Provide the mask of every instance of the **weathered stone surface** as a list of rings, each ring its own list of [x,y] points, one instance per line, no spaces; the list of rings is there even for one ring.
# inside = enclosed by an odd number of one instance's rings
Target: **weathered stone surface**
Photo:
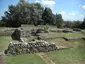
[[[49,30],[49,32],[57,33],[57,30]]]
[[[63,32],[66,33],[70,32],[70,33],[74,32],[70,29],[64,29]]]
[[[24,54],[31,53],[44,52],[54,51],[58,49],[57,48],[55,44],[56,43],[49,43],[43,40],[34,40],[36,41],[24,42],[25,41],[21,42],[12,42],[8,45],[8,49],[4,51],[4,53],[9,55],[12,54],[10,55],[20,54]]]
[[[13,34],[11,33],[13,33],[15,29],[13,27],[12,29],[10,28],[8,29],[4,29],[0,30],[0,36],[9,36]]]
[[[37,29],[36,33],[44,33],[44,29]]]
[[[73,31],[81,31],[81,29],[77,28],[73,28]]]
[[[11,36],[13,40],[16,40],[21,41],[20,36],[21,38],[21,34],[20,30],[16,29],[15,30]]]
[[[48,31],[43,29],[38,29],[37,28],[36,33],[48,33]]]

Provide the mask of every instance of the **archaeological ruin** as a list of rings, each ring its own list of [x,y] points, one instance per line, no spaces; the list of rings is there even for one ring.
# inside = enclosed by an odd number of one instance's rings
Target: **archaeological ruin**
[[[21,31],[17,29],[15,29],[15,30],[12,34],[11,36],[13,40],[13,41],[9,43],[8,48],[3,52],[7,55],[17,55],[22,54],[33,53],[44,52],[48,52],[57,50],[56,44],[54,43],[50,43],[45,41],[41,39],[33,39],[30,41],[26,40],[28,39],[26,38],[21,37],[20,33],[21,35]],[[36,37],[37,37],[37,36],[36,35]],[[39,36],[38,35],[38,37],[39,37]]]

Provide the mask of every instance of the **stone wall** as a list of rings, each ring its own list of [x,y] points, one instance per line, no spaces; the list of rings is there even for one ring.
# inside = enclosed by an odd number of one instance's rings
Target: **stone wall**
[[[24,54],[31,53],[44,52],[48,52],[57,50],[57,48],[55,44],[56,43],[49,43],[43,40],[34,40],[36,41],[25,42],[21,42],[15,41],[17,42],[12,42],[8,45],[8,49],[4,51],[5,53],[5,54],[9,55],[13,55]]]

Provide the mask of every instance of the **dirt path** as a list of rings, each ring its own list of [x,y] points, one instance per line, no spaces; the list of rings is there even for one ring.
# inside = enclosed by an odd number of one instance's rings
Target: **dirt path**
[[[37,54],[48,64],[56,64],[54,62],[47,57],[44,53],[39,53],[41,54]]]
[[[3,58],[4,57],[0,56],[0,64],[4,64]]]

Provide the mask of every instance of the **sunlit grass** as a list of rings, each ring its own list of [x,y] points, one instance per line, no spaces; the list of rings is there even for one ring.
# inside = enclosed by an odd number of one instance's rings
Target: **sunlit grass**
[[[57,38],[53,39],[50,39],[45,41],[52,42],[56,43],[56,46],[64,46],[68,47],[71,49],[60,50],[52,52],[46,53],[46,54],[51,61],[52,59],[52,61],[56,63],[54,64],[85,64],[85,41],[82,39],[78,40],[74,40],[66,41],[62,38]],[[23,54],[25,55],[10,56],[5,56],[4,54],[3,58],[4,57],[5,64],[46,64],[46,62],[39,56],[35,54]],[[46,37],[85,37],[85,34],[81,33],[43,33],[45,34],[41,34],[41,36]],[[9,36],[0,36],[0,51],[5,51],[3,50],[7,49],[7,47],[10,41],[12,41],[11,37]],[[31,36],[31,38],[29,37],[26,39],[30,40],[36,37]],[[31,29],[35,26],[27,26],[29,27],[24,27],[27,28]],[[58,29],[55,27],[51,27],[48,29]],[[6,29],[5,26],[4,28],[0,28],[1,29]],[[40,27],[38,26],[39,27],[34,27],[36,28]],[[41,28],[43,28],[42,26]],[[69,47],[73,47],[71,48]]]
[[[7,49],[8,45],[12,40],[10,36],[0,36],[0,50],[4,50]]]
[[[5,64],[46,64],[46,63],[42,58],[35,54],[24,54],[26,55],[22,55],[12,56],[5,56]]]
[[[72,49],[67,49],[53,52],[50,52],[46,54],[50,59],[51,60],[54,62],[56,63],[54,64],[85,64],[85,48],[70,48]]]

